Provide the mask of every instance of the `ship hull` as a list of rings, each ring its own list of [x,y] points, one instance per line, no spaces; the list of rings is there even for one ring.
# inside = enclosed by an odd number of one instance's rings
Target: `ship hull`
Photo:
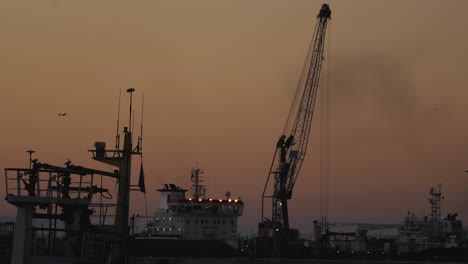
[[[167,257],[190,258],[229,258],[236,257],[238,251],[233,247],[221,241],[215,240],[181,240],[159,239],[135,239],[130,241],[129,255],[136,257]]]

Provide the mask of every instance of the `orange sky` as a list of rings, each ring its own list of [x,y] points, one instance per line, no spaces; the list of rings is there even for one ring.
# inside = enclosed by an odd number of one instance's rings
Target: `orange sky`
[[[68,157],[75,164],[105,170],[109,168],[91,160],[88,151],[96,141],[105,141],[113,147],[115,133],[119,90],[135,86],[135,106],[140,109],[141,95],[145,95],[144,156],[150,213],[158,206],[156,189],[169,182],[189,188],[190,169],[198,162],[204,170],[209,196],[222,197],[227,190],[247,203],[239,228],[246,230],[254,229],[260,218],[261,194],[277,139],[281,134],[322,2],[318,1],[221,1],[217,0],[185,1],[4,1],[0,2],[0,74],[2,126],[0,141],[0,168],[27,166],[27,149],[34,149],[39,161],[62,166]],[[331,144],[331,176],[330,217],[332,222],[366,222],[397,223],[410,210],[419,215],[429,214],[428,188],[442,183],[446,198],[442,206],[443,214],[456,212],[468,222],[468,176],[464,171],[468,166],[468,89],[468,50],[468,1],[331,1],[332,19],[328,33],[331,37],[331,57],[333,105]],[[314,122],[307,157],[290,203],[291,225],[308,231],[319,214],[318,122]],[[144,213],[141,194],[133,192],[131,213]],[[122,123],[127,123],[128,98],[124,92],[122,102]],[[14,215],[14,207],[3,201],[0,215]],[[58,118],[58,112],[70,113],[66,118]],[[5,197],[3,182],[0,195]],[[137,111],[137,127],[140,119]]]

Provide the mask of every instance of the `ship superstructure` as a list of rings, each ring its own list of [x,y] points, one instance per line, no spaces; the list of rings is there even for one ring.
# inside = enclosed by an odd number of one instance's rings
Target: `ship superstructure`
[[[192,187],[193,193],[188,199],[185,195],[188,190],[172,184],[165,184],[163,188],[156,190],[160,192],[160,207],[153,217],[153,221],[148,226],[145,233],[145,238],[164,239],[201,240],[215,240],[222,241],[233,246],[237,246],[237,219],[242,215],[244,204],[240,198],[232,199],[229,192],[226,193],[225,199],[206,198],[206,186],[201,185],[202,179],[202,171],[197,167],[191,172]]]
[[[155,213],[153,218],[146,228],[145,232],[146,238],[165,239],[180,239],[182,234],[181,230],[176,227],[173,215],[169,210],[169,201],[176,201],[185,199],[185,193],[187,190],[179,187],[173,184],[164,184],[163,188],[157,190],[160,194],[160,204],[159,208]]]
[[[448,214],[446,217],[442,216],[441,207],[441,202],[444,197],[441,190],[443,186],[439,185],[438,188],[430,188],[429,194],[431,195],[429,200],[431,207],[431,217],[417,217],[409,211],[406,217],[403,224],[399,230],[399,235],[397,242],[398,251],[402,253],[408,253],[415,252],[430,248],[455,248],[462,247],[465,242],[465,236],[463,228],[463,222],[457,218],[458,214]]]
[[[95,149],[90,150],[95,160],[118,168],[112,172],[93,169],[75,165],[68,159],[63,167],[41,162],[31,156],[35,151],[29,149],[29,168],[5,168],[5,188],[7,195],[5,200],[16,207],[17,211],[11,258],[11,263],[30,264],[33,256],[47,256],[46,263],[61,263],[75,260],[83,262],[116,264],[127,263],[128,257],[129,227],[129,209],[132,155],[141,155],[142,140],[140,136],[136,149],[132,145],[132,94],[135,88],[130,88],[126,91],[130,94],[130,119],[129,126],[123,128],[123,146],[120,145],[120,134],[117,133],[115,149],[107,150],[105,142],[95,142]],[[118,191],[114,200],[110,191],[102,185],[104,177],[118,180]],[[34,224],[35,220],[42,220],[40,227]],[[41,231],[41,237],[36,236]],[[144,189],[144,184],[139,187]],[[100,199],[94,199],[98,195]]]

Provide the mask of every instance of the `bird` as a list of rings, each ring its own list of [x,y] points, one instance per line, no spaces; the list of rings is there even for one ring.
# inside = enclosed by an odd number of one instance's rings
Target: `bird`
[[[58,116],[66,116],[68,114],[66,113],[59,113]]]

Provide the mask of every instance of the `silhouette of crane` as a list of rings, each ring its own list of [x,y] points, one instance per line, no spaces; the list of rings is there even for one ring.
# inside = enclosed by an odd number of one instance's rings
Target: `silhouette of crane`
[[[317,18],[318,19],[314,38],[311,44],[307,63],[298,86],[298,92],[302,92],[302,96],[299,96],[300,101],[295,118],[290,115],[287,122],[292,121],[293,126],[289,137],[283,133],[276,144],[276,148],[262,196],[262,221],[264,221],[264,200],[271,197],[272,203],[272,216],[271,221],[261,222],[259,230],[268,225],[272,231],[273,241],[273,254],[283,257],[287,257],[289,240],[289,229],[288,200],[292,199],[293,188],[305,157],[310,131],[323,60],[324,46],[327,23],[331,16],[331,10],[327,4],[323,4]],[[265,194],[271,175],[273,175],[273,192],[269,194]]]

